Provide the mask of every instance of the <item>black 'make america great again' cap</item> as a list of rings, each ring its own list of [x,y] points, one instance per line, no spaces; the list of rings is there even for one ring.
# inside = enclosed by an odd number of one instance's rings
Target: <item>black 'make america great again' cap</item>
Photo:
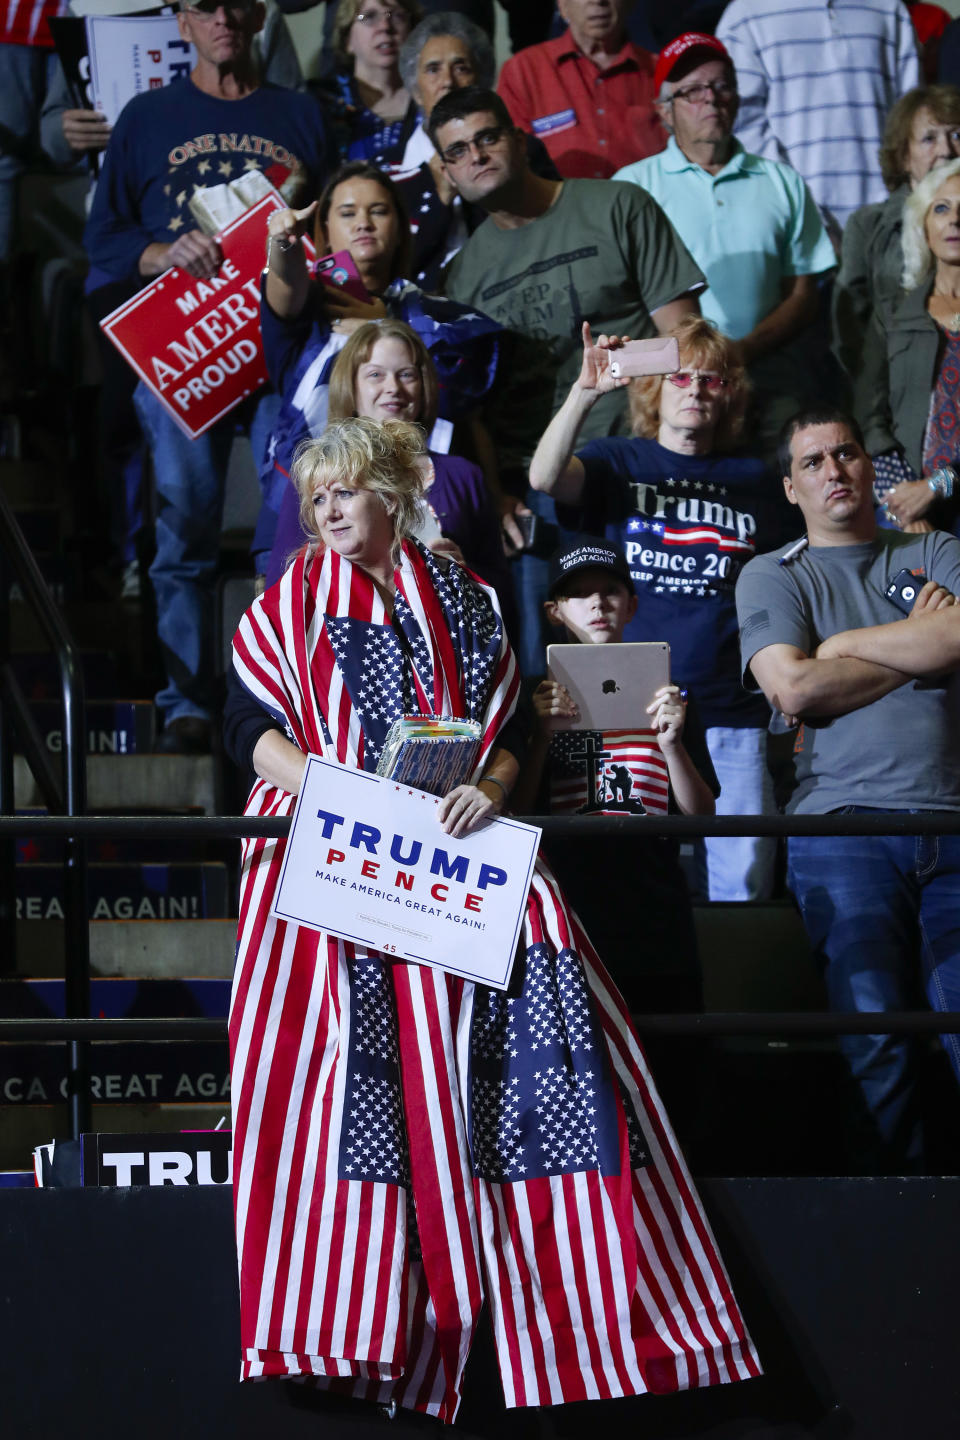
[[[582,534],[574,536],[564,545],[554,552],[550,559],[548,594],[551,600],[570,577],[580,571],[591,568],[600,568],[610,572],[625,585],[630,593],[635,593],[632,578],[623,552],[615,546],[598,537]]]

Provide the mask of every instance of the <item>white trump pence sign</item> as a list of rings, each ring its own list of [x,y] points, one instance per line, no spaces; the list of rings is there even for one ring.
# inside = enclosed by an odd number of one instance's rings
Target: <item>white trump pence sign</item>
[[[453,839],[442,832],[437,816],[438,797],[391,780],[312,756],[307,761],[273,911],[277,918],[309,926],[402,959],[429,965],[494,988],[506,988],[520,935],[540,834],[539,829],[508,819],[498,820],[467,836]]]

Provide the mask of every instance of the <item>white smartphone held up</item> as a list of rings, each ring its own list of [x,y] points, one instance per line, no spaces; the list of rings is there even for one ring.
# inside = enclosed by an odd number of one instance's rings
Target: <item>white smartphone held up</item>
[[[667,374],[676,372],[680,368],[678,342],[676,337],[656,337],[651,339],[629,341],[620,348],[611,352],[610,373],[615,379],[646,375]]]

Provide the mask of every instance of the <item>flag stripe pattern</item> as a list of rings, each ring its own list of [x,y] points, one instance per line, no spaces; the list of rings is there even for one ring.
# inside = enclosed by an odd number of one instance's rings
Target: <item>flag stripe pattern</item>
[[[33,46],[50,49],[54,44],[48,23],[50,19],[62,17],[70,12],[67,0],[8,0],[0,17],[0,43]]]
[[[275,919],[270,912],[286,842],[255,838],[245,844],[237,964],[230,1020],[234,1107],[234,1184],[240,1282],[243,1377],[305,1376],[324,1386],[453,1420],[481,1303],[489,1303],[507,1405],[539,1405],[724,1382],[759,1373],[757,1359],[622,1002],[540,860],[528,899],[524,946],[509,993],[496,992]],[[519,679],[492,594],[456,567],[407,542],[398,568],[392,624],[368,576],[333,553],[303,556],[244,616],[235,639],[235,664],[241,679],[301,749],[373,770],[388,727],[413,696],[442,713],[480,720],[484,737],[477,773],[515,702]],[[258,781],[247,814],[291,813],[294,798]]]
[[[577,730],[555,731],[551,737],[549,755],[551,813],[605,813],[666,814],[669,807],[669,776],[664,755],[652,729],[596,731]]]

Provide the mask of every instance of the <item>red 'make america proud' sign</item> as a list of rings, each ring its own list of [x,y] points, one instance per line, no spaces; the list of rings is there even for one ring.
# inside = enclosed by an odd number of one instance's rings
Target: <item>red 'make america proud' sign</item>
[[[216,275],[203,281],[174,266],[101,322],[101,328],[190,439],[198,437],[268,380],[259,326],[260,276],[265,256],[266,223],[269,213],[283,205],[282,197],[269,195],[219,233],[224,259]]]

